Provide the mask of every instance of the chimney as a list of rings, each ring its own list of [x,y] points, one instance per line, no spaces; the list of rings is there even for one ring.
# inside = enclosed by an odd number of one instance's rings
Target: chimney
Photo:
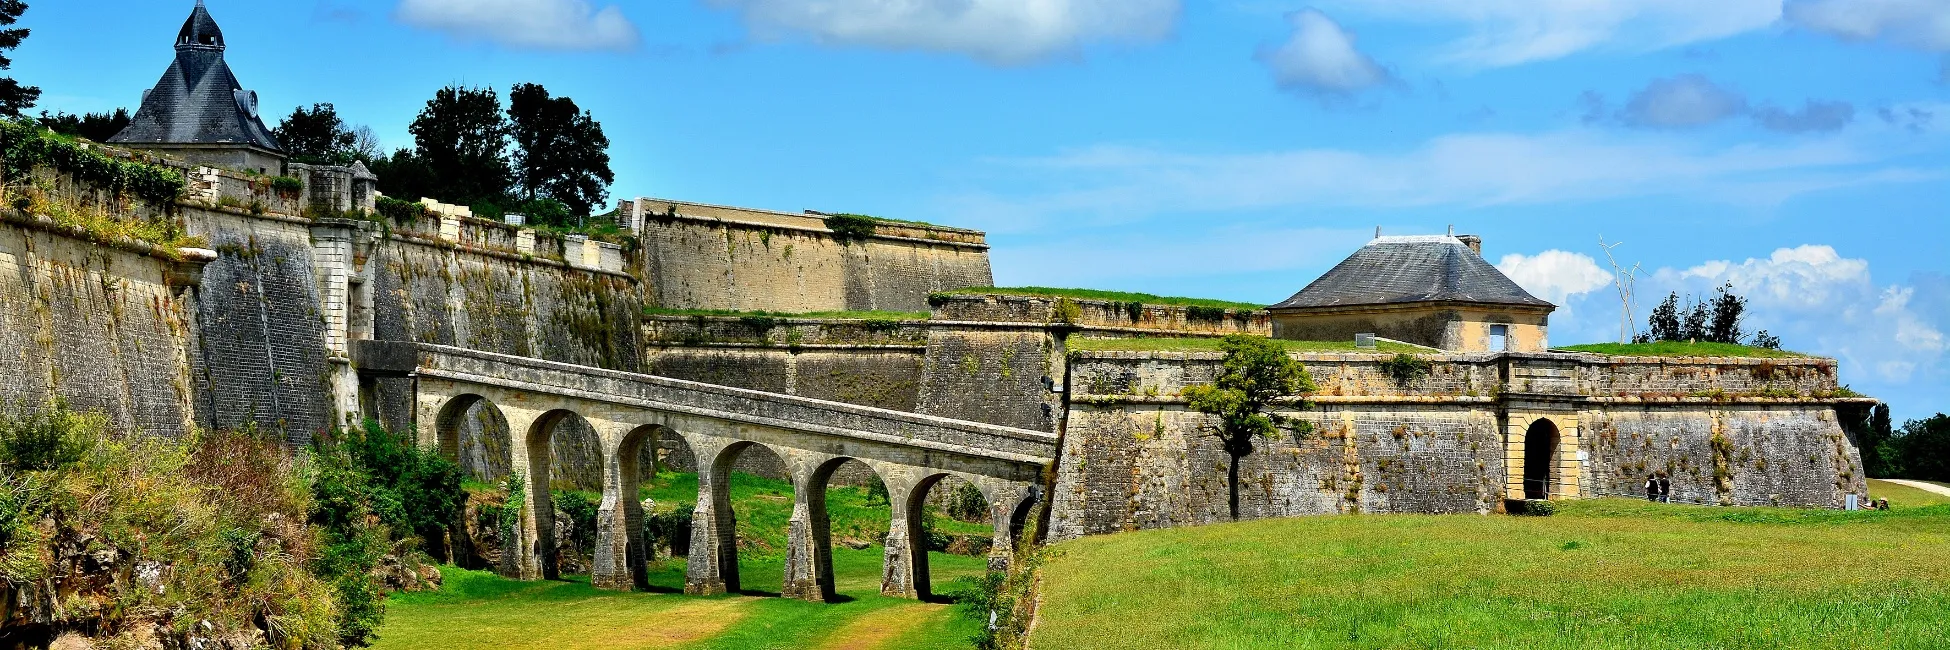
[[[1475,235],[1461,235],[1456,237],[1475,253],[1480,256],[1482,255],[1482,237]]]

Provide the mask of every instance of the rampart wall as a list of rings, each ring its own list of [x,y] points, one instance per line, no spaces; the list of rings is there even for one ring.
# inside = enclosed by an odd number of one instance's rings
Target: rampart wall
[[[1840,507],[1844,495],[1865,490],[1859,454],[1835,412],[1856,402],[1836,387],[1832,359],[1642,359],[1571,355],[1430,355],[1431,375],[1404,384],[1382,369],[1388,354],[1299,355],[1319,387],[1312,409],[1285,411],[1310,425],[1311,432],[1262,441],[1241,463],[1241,514],[1251,518],[1361,512],[1490,512],[1521,496],[1510,477],[1522,478],[1523,426],[1544,418],[1563,431],[1554,478],[1565,496],[1638,496],[1646,473],[1665,470],[1672,478],[1675,500],[1714,504]],[[1070,396],[1054,493],[1051,533],[1057,540],[1115,531],[1209,523],[1228,519],[1227,456],[1207,430],[1210,417],[1188,410],[1180,393],[1186,386],[1214,380],[1221,356],[1213,353],[1091,352],[1071,355]]]
[[[34,408],[60,398],[76,409],[105,413],[118,428],[178,436],[194,423],[192,368],[188,355],[197,314],[195,291],[196,275],[211,256],[208,251],[161,251],[137,242],[97,243],[55,226],[52,221],[7,210],[0,222],[0,377],[0,406]]]
[[[851,310],[924,311],[931,292],[990,285],[993,281],[984,234],[975,231],[923,225],[881,223],[872,235],[855,240],[836,235],[818,217],[643,198],[642,255],[645,277],[655,278],[651,292],[655,305],[676,309],[713,309],[799,313]]]

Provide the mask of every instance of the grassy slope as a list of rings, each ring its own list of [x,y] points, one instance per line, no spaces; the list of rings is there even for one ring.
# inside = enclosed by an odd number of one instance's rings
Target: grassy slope
[[[1603,343],[1561,347],[1553,349],[1618,356],[1715,357],[1794,358],[1805,358],[1809,356],[1793,352],[1722,343],[1693,343],[1670,341],[1635,344]]]
[[[1076,648],[1138,645],[1195,648],[1324,647],[1646,648],[1651,647],[1933,647],[1950,633],[1950,506],[1853,513],[1662,506],[1627,500],[1572,502],[1555,518],[1452,516],[1351,516],[1277,520],[1088,538],[1060,545],[1045,574],[1044,603],[1033,647]]]
[[[1069,350],[1078,351],[1194,352],[1218,352],[1221,338],[1100,338],[1072,337],[1065,343]],[[1357,348],[1354,342],[1288,341],[1275,341],[1290,352],[1303,353],[1321,352],[1332,353],[1430,353],[1430,351],[1407,345],[1377,341],[1377,349],[1365,350]]]
[[[446,568],[447,588],[435,593],[397,595],[389,601],[387,622],[375,647],[380,650],[450,648],[802,648],[834,645],[843,640],[878,639],[879,645],[840,644],[845,647],[931,650],[968,647],[976,624],[958,616],[950,606],[879,597],[883,548],[877,545],[858,551],[835,545],[833,550],[836,586],[847,602],[825,605],[746,595],[700,598],[681,596],[686,566],[682,559],[665,560],[652,567],[653,594],[619,594],[591,589],[585,576],[557,582],[516,582],[485,573]],[[740,568],[743,587],[750,594],[776,594],[782,586],[784,534],[791,507],[790,483],[734,473],[731,492],[741,541]],[[863,488],[833,487],[827,497],[833,537],[875,540],[885,535],[889,508],[871,499]],[[662,511],[691,507],[698,493],[695,474],[662,474],[642,491]],[[930,553],[934,589],[947,593],[957,579],[986,571],[986,558]],[[933,523],[941,532],[981,534],[987,527],[941,517]]]
[[[960,295],[1007,295],[1053,297],[1124,302],[1139,302],[1149,305],[1214,307],[1258,312],[1266,306],[1258,304],[1210,299],[1179,297],[1163,297],[1149,294],[1099,290],[1038,287],[976,287],[953,290],[944,293]]]

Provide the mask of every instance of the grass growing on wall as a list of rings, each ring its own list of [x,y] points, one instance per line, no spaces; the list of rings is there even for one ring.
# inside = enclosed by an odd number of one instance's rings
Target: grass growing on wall
[[[1846,512],[1660,505],[1630,500],[1571,501],[1548,518],[1463,515],[1314,517],[1094,537],[1062,544],[1047,569],[1034,647],[1071,648],[1124,647],[1223,648],[1327,647],[1614,648],[1688,647],[1935,648],[1950,631],[1950,529],[1950,506],[1910,507],[1892,497],[1892,512]]]
[[[1116,302],[1132,302],[1158,306],[1207,307],[1248,311],[1260,311],[1265,305],[1233,301],[1183,297],[1166,297],[1140,293],[1070,288],[1026,287],[975,287],[942,292],[942,295],[1000,295],[1097,300]]]
[[[931,315],[927,312],[870,311],[832,311],[795,313],[763,311],[674,309],[644,307],[644,314],[648,316],[710,316],[733,317],[755,317],[783,319],[835,320],[914,321],[927,321]]]
[[[1809,358],[1809,355],[1792,352],[1725,343],[1664,341],[1660,342],[1627,344],[1609,343],[1592,344],[1553,348],[1561,351],[1584,352],[1615,356],[1713,357],[1790,358]]]
[[[1093,338],[1073,336],[1066,341],[1069,351],[1096,352],[1122,351],[1143,352],[1218,352],[1221,338]],[[1292,341],[1278,341],[1287,351],[1295,353],[1344,353],[1389,354],[1427,352],[1413,346],[1387,342],[1378,342],[1375,349],[1360,349],[1352,342]]]

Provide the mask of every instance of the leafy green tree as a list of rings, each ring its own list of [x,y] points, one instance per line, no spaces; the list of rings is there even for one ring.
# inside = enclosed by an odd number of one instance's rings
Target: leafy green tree
[[[1950,481],[1950,416],[1940,413],[1927,419],[1909,421],[1887,441],[1882,452],[1885,459],[1895,470],[1894,476],[1907,479],[1931,481]]]
[[[1676,292],[1672,293],[1653,310],[1650,317],[1650,338],[1655,341],[1674,341],[1683,340],[1683,328],[1679,308],[1679,295]]]
[[[88,139],[97,142],[104,142],[126,128],[132,119],[126,108],[119,108],[112,112],[90,113],[75,115],[59,112],[50,114],[43,110],[39,122],[48,129],[60,134]]]
[[[1191,386],[1184,391],[1190,410],[1217,417],[1217,423],[1206,425],[1207,432],[1220,440],[1230,459],[1228,470],[1229,512],[1233,520],[1239,519],[1239,461],[1254,451],[1257,439],[1275,437],[1282,429],[1305,433],[1310,430],[1308,423],[1272,412],[1272,407],[1281,400],[1314,392],[1316,387],[1303,365],[1287,354],[1283,346],[1266,338],[1244,335],[1224,337],[1219,346],[1225,353],[1221,372],[1214,383]],[[1302,401],[1301,409],[1311,406]]]
[[[1745,337],[1741,325],[1746,309],[1747,299],[1735,294],[1731,283],[1727,283],[1718,289],[1710,307],[1711,315],[1706,340],[1719,343],[1740,344]]]
[[[411,149],[399,149],[389,156],[380,156],[368,161],[369,170],[378,178],[378,189],[387,196],[411,202],[427,197],[433,197],[437,192],[437,182],[430,166]]]
[[[416,140],[415,160],[424,165],[432,181],[428,196],[444,201],[468,205],[505,203],[513,185],[513,175],[507,155],[509,126],[498,95],[493,89],[452,86],[440,89],[408,128]]]
[[[41,90],[37,87],[24,86],[11,77],[0,78],[0,116],[19,118],[24,111],[33,107],[41,95]],[[0,26],[12,26],[29,7],[22,0],[0,0]],[[31,30],[24,28],[0,29],[0,53],[15,49],[30,35]],[[10,70],[12,61],[8,56],[0,54],[0,70]]]
[[[353,161],[356,136],[340,117],[332,103],[316,103],[310,108],[298,107],[273,130],[273,134],[293,162],[320,165],[345,165]]]
[[[1685,314],[1680,339],[1686,341],[1704,341],[1709,340],[1710,326],[1712,315],[1706,303],[1696,302],[1689,296],[1690,307]]]
[[[531,202],[543,198],[558,200],[577,218],[590,214],[594,206],[602,204],[614,179],[607,150],[610,143],[601,126],[588,111],[581,110],[569,97],[552,97],[542,85],[517,84],[511,91],[508,114],[511,134],[516,146],[514,162],[515,180],[523,200]],[[565,223],[551,223],[547,225],[569,225]]]

